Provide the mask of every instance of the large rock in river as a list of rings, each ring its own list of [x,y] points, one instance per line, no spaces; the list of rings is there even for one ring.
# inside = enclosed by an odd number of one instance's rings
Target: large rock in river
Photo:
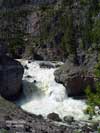
[[[19,95],[21,91],[21,85],[23,73],[24,72],[23,68],[19,62],[14,60],[11,58],[7,56],[2,56],[4,57],[0,57],[0,94],[4,97],[8,99],[12,100],[16,99]]]
[[[88,85],[91,86],[91,87],[94,92],[95,88],[95,85],[93,71],[93,67],[95,66],[96,62],[96,57],[95,55],[97,54],[91,54],[93,55],[89,55],[93,57],[89,57],[87,56],[86,55],[85,60],[82,65],[76,65],[70,61],[66,61],[66,62],[61,68],[56,71],[55,72],[55,80],[58,82],[63,84],[66,88],[68,96],[81,96],[85,94],[85,92],[84,94],[86,88]]]
[[[1,41],[3,42],[0,41],[0,96],[1,94],[4,98],[12,100],[16,99],[19,95],[21,91],[21,86],[22,78],[24,70],[21,64],[17,61],[7,56],[6,55],[6,49],[5,42]]]

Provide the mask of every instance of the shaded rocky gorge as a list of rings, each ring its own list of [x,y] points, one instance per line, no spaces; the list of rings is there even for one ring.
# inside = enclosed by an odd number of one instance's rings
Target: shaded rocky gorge
[[[92,124],[92,127],[87,125],[92,121],[84,122],[84,118],[89,119],[83,112],[86,106],[85,102],[83,98],[85,98],[85,90],[88,85],[94,93],[96,88],[95,83],[96,79],[95,78],[94,71],[95,65],[99,62],[100,58],[100,50],[99,46],[100,42],[100,1],[98,0],[54,0],[19,0],[15,1],[11,0],[1,0],[0,3],[0,76],[0,93],[1,97],[0,102],[0,117],[4,120],[21,120],[19,119],[25,120],[26,124],[23,130],[25,131],[32,132],[45,133],[43,132],[51,133],[55,132],[62,133],[64,132],[73,133],[77,131],[85,133],[97,131],[97,129],[99,122],[97,122],[96,129]],[[21,105],[18,107],[14,104],[5,100],[5,99],[11,100],[17,100],[17,105]],[[78,114],[84,124],[76,120]],[[1,128],[8,129],[6,125]],[[60,122],[55,124],[54,121]],[[63,126],[60,125],[63,121]],[[15,59],[20,59],[20,63],[18,60]],[[28,113],[24,112],[25,109]],[[9,133],[11,130],[9,128]],[[23,110],[19,108],[23,108]],[[74,97],[75,99],[71,98]]]

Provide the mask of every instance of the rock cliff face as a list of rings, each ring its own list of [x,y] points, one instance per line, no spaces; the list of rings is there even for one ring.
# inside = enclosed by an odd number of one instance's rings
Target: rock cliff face
[[[24,72],[23,68],[20,63],[7,56],[6,55],[6,46],[4,49],[4,42],[0,42],[0,94],[5,98],[10,99],[8,100],[13,100],[17,98],[20,95],[21,91],[21,85],[23,73]]]
[[[6,2],[3,0],[1,2],[0,15],[1,19],[0,20],[0,38],[5,38],[9,43],[9,54],[14,57],[17,58],[23,58],[21,57],[29,58],[33,58],[47,60],[65,60],[71,55],[73,55],[74,61],[74,62],[78,63],[77,54],[77,49],[82,49],[88,51],[89,49],[93,50],[96,49],[100,40],[98,26],[99,28],[99,1],[91,0],[93,1],[87,0],[89,1],[81,0],[72,1],[58,0],[20,0],[16,1],[8,0]],[[95,35],[96,32],[96,37]]]

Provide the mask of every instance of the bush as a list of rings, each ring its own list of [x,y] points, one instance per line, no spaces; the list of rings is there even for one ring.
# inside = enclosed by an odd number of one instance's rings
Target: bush
[[[93,115],[95,115],[95,108],[96,106],[100,107],[100,63],[98,63],[95,68],[94,73],[94,74],[96,78],[96,86],[95,84],[96,88],[96,92],[95,93],[93,92],[92,91],[89,85],[88,87],[87,87],[85,91],[86,92],[87,100],[88,107],[87,108],[85,111],[85,113],[89,114],[92,118]]]

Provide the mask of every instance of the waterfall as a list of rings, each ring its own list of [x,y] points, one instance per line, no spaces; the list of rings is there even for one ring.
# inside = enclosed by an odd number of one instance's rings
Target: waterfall
[[[50,113],[54,112],[59,114],[59,115],[62,119],[63,117],[68,115],[72,116],[77,120],[86,118],[83,112],[83,111],[86,107],[85,101],[81,100],[77,100],[70,98],[68,98],[67,94],[66,89],[63,85],[58,83],[55,81],[54,72],[57,68],[55,67],[50,68],[46,68],[40,67],[40,64],[44,62],[40,61],[36,61],[32,62],[25,61],[21,61],[21,62],[26,68],[24,74],[23,80],[24,96],[26,97],[21,100],[20,101],[20,105],[22,109],[27,111],[28,112],[39,115],[40,114],[44,116],[45,117]],[[53,66],[54,66],[58,65],[56,63],[46,62],[49,63]],[[60,62],[59,64],[61,64]]]

